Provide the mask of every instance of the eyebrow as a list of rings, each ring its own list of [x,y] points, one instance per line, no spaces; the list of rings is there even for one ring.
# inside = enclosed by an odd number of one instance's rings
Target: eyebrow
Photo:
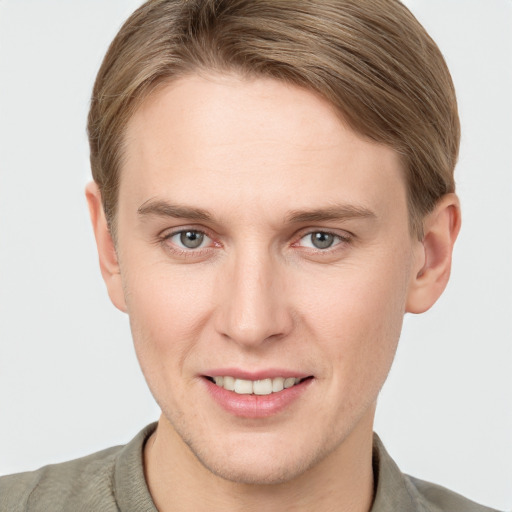
[[[184,218],[192,220],[204,221],[208,221],[212,220],[212,215],[206,210],[199,208],[195,208],[172,204],[162,200],[149,199],[140,206],[137,211],[139,215],[143,216],[152,215],[164,217],[180,218]]]
[[[342,204],[344,205],[335,205],[328,207],[309,210],[294,210],[288,213],[285,217],[285,222],[291,224],[310,222],[317,222],[339,220],[347,220],[361,218],[377,218],[376,214],[367,208],[362,206]],[[159,200],[152,198],[143,203],[138,209],[138,214],[142,216],[147,216],[151,215],[163,217],[167,217],[187,219],[199,221],[212,221],[214,217],[211,213],[204,209],[180,205],[172,204],[164,200]]]
[[[330,207],[310,210],[298,210],[290,212],[286,217],[286,221],[291,223],[317,222],[339,220],[345,220],[361,218],[369,218],[374,219],[377,217],[375,213],[366,207],[353,205],[335,205]]]

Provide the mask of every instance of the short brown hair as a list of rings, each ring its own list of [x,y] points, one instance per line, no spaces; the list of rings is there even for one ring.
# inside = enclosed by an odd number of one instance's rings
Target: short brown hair
[[[104,210],[114,237],[116,209],[125,129],[130,118],[155,87],[196,71],[236,72],[244,76],[265,76],[295,84],[318,92],[336,107],[346,122],[361,135],[392,148],[401,155],[406,175],[411,231],[422,238],[422,219],[444,194],[454,191],[453,173],[458,153],[460,130],[454,87],[443,56],[426,31],[399,0],[151,0],[140,6],[125,23],[111,44],[96,78],[88,120],[92,175],[101,190]]]

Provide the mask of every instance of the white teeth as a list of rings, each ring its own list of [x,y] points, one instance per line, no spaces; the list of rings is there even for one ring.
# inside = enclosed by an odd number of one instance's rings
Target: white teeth
[[[268,395],[272,393],[272,379],[263,379],[265,380],[260,380],[254,381],[253,386],[253,390],[254,394],[259,395]]]
[[[234,391],[235,389],[235,380],[233,377],[225,376],[223,378],[223,383],[222,387],[225,387],[223,388],[230,391]]]
[[[291,387],[301,382],[300,378],[289,377],[291,378],[277,377],[271,380],[270,378],[253,381],[245,379],[236,379],[230,376],[217,376],[213,378],[216,385],[229,391],[233,391],[238,394],[244,394],[267,395],[282,391]]]
[[[234,389],[235,393],[242,394],[252,394],[253,392],[253,382],[249,380],[240,379],[236,379],[235,381],[235,385]]]
[[[294,378],[286,378],[284,381],[284,388],[286,389],[291,387],[296,384],[296,379]]]
[[[284,378],[280,377],[279,377],[272,379],[272,391],[274,392],[278,392],[283,390],[284,388]]]

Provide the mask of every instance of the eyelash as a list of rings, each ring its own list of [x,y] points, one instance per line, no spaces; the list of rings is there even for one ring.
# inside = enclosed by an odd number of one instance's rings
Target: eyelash
[[[165,246],[167,250],[178,256],[187,257],[199,257],[215,248],[223,247],[219,242],[215,242],[213,237],[203,230],[195,228],[183,228],[163,234],[158,236],[158,243]],[[344,235],[326,230],[318,229],[310,229],[300,233],[295,242],[290,245],[296,247],[302,250],[313,253],[317,255],[330,255],[352,243],[354,235],[345,231]],[[209,238],[214,245],[209,245],[195,249],[193,248],[181,248],[173,243],[172,246],[167,242],[176,236],[188,232],[192,232],[203,236]],[[300,246],[299,242],[305,238],[319,233],[334,237],[335,241],[333,245],[324,249]]]
[[[213,237],[209,236],[208,233],[203,230],[195,228],[181,228],[181,229],[159,235],[158,239],[158,243],[165,246],[167,250],[178,256],[187,257],[197,257],[212,249],[212,248],[221,247],[221,244],[214,242],[214,247],[208,245],[204,247],[200,247],[196,249],[192,248],[182,248],[173,243],[172,245],[168,243],[174,236],[188,232],[192,232],[208,238],[213,242]]]
[[[303,250],[315,252],[313,253],[317,254],[331,254],[342,247],[338,247],[340,246],[344,247],[352,241],[353,236],[348,234],[342,235],[341,234],[325,230],[320,230],[310,230],[305,233],[301,234],[297,242],[291,245],[293,246],[302,247]],[[333,244],[330,246],[323,249],[318,248],[306,247],[297,245],[299,242],[307,237],[310,237],[315,234],[319,234],[331,236],[334,238]]]

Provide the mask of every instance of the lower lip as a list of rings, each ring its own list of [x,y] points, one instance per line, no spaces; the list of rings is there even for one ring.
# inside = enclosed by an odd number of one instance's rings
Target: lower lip
[[[299,399],[309,386],[314,379],[308,378],[300,383],[276,393],[272,393],[268,395],[238,394],[233,391],[229,391],[217,385],[206,378],[203,378],[209,392],[215,401],[225,410],[229,413],[235,416],[247,418],[263,418],[272,416],[277,414]]]

